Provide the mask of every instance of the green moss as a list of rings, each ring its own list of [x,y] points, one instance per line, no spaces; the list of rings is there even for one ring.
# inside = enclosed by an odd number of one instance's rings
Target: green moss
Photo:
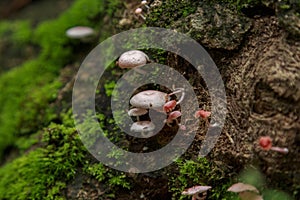
[[[90,26],[102,23],[102,20],[96,20],[97,16],[101,15],[104,9],[103,2],[94,0],[89,1],[83,0],[77,0],[69,10],[55,20],[44,22],[37,27],[36,30],[31,31],[30,26],[28,22],[15,22],[10,25],[8,24],[12,22],[5,22],[0,25],[0,35],[5,34],[14,33],[10,39],[17,43],[27,42],[29,40],[41,47],[41,51],[39,57],[7,72],[0,76],[0,92],[1,90],[0,102],[1,106],[0,111],[0,161],[2,158],[3,150],[10,146],[13,146],[16,140],[16,136],[36,132],[38,128],[48,123],[52,117],[49,109],[49,103],[55,99],[57,91],[60,85],[55,79],[58,74],[60,69],[72,60],[72,51],[71,40],[65,36],[65,32],[69,27],[77,25],[86,25]]]
[[[42,134],[39,132],[35,133],[37,134],[33,134],[29,136],[18,137],[18,138],[15,142],[15,146],[19,149],[21,153],[23,153],[31,147],[36,144],[37,146],[39,143],[39,136]]]
[[[86,172],[94,177],[100,182],[107,184],[112,190],[117,188],[120,187],[127,189],[131,189],[131,185],[129,181],[127,180],[126,175],[125,173],[116,171],[106,167],[103,164],[99,163],[98,164],[88,165],[85,170],[85,172]]]
[[[53,123],[44,130],[42,142],[43,142],[45,148],[38,148],[24,155],[0,168],[0,199],[64,199],[61,192],[66,186],[66,182],[74,177],[85,156],[85,150],[74,127],[72,126],[68,126],[68,121],[62,121],[66,125],[55,124]],[[63,120],[71,120],[71,114],[69,112],[63,116]]]
[[[197,2],[189,0],[169,0],[167,1],[162,1],[162,3],[159,7],[155,7],[151,12],[149,16],[146,21],[146,25],[161,27],[166,28],[170,27],[173,23],[175,21],[179,19],[179,18],[183,18],[188,16],[196,11],[197,5],[196,7]]]
[[[219,2],[223,2],[228,3],[232,5],[238,9],[239,10],[243,9],[242,8],[255,6],[261,4],[261,0],[216,0]]]
[[[41,116],[38,116],[43,108],[44,109],[48,106],[48,102],[53,99],[53,95],[57,90],[58,84],[49,85],[44,89],[42,89],[45,84],[50,82],[54,77],[54,75],[48,72],[41,67],[41,62],[37,60],[25,63],[23,66],[14,69],[5,74],[0,77],[0,89],[1,91],[0,102],[2,106],[0,110],[0,149],[2,152],[4,148],[12,144],[16,136],[22,132],[28,123],[28,119],[32,119],[31,126],[35,126],[40,122]],[[49,89],[46,92],[45,89]]]
[[[234,194],[230,194],[227,190],[229,188],[230,184],[228,181],[224,180],[223,176],[220,172],[215,170],[211,164],[204,158],[199,158],[195,161],[191,160],[184,160],[178,159],[176,162],[178,168],[178,172],[169,174],[170,179],[169,180],[170,184],[169,185],[169,189],[173,195],[173,199],[187,199],[191,197],[181,195],[182,191],[187,188],[191,187],[195,185],[202,185],[211,186],[212,188],[209,195],[209,199],[237,199]]]
[[[111,97],[112,94],[115,87],[115,83],[116,85],[115,81],[107,81],[104,85],[106,95],[109,97]]]
[[[43,23],[38,27],[34,33],[34,37],[33,41],[42,47],[41,57],[45,59],[50,59],[54,61],[59,62],[68,58],[71,54],[71,46],[67,44],[72,40],[66,37],[65,32],[68,28],[79,25],[86,26],[95,26],[102,22],[102,20],[96,21],[98,15],[102,15],[104,8],[103,1],[98,1],[94,0],[90,1],[82,0],[77,0],[70,9],[57,19],[52,21],[48,21]]]
[[[1,39],[4,39],[9,40],[15,45],[22,46],[31,41],[31,37],[33,33],[32,28],[31,30],[31,25],[29,21],[23,21],[19,20],[21,21],[15,21],[12,23],[13,22],[4,21],[0,22],[0,33]]]

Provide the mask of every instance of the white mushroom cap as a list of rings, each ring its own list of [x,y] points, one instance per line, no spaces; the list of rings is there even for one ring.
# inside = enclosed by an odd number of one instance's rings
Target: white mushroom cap
[[[129,110],[128,113],[129,116],[140,116],[148,113],[148,110],[143,108],[133,108]]]
[[[120,68],[132,68],[144,65],[149,61],[149,57],[143,52],[138,50],[129,50],[131,51],[124,52],[119,58],[117,63]]]
[[[142,3],[140,4],[144,5],[148,3],[146,0],[144,0],[140,2]]]
[[[259,192],[257,188],[251,185],[242,183],[237,183],[233,185],[229,188],[228,189],[227,191],[229,191],[237,193],[248,191],[254,192],[258,194]]]
[[[147,91],[143,91],[135,95],[130,99],[130,103],[131,105],[136,107],[148,109],[150,108],[160,110],[162,110],[162,108],[166,101],[167,95],[166,93],[160,91],[152,90],[145,90]]]
[[[136,132],[150,132],[154,130],[155,129],[155,125],[150,121],[140,121],[133,123],[130,129],[131,131]]]
[[[207,190],[211,189],[211,186],[193,186],[193,187],[186,189],[181,193],[184,195],[193,195],[207,191]]]
[[[92,35],[94,35],[95,31],[92,28],[84,26],[76,26],[71,28],[66,31],[66,34],[69,38],[80,39],[88,37]]]
[[[135,14],[141,14],[142,13],[142,9],[140,8],[138,8],[135,10]]]

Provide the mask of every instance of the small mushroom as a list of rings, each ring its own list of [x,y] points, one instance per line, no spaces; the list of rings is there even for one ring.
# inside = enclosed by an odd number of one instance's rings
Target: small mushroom
[[[176,105],[180,103],[182,100],[184,96],[184,90],[181,88],[180,88],[176,90],[176,91],[169,94],[159,91],[153,90],[149,90],[143,91],[133,96],[130,100],[130,104],[136,107],[148,109],[151,109],[149,108],[156,110],[160,112],[163,112],[163,107],[169,100],[171,95],[181,92],[182,94],[179,100],[179,101],[176,102]]]
[[[204,119],[207,119],[211,114],[211,112],[200,109],[201,110],[196,111],[194,116],[196,117],[194,118],[199,118],[200,117]]]
[[[165,93],[160,91],[152,90],[147,90],[138,93],[135,95],[130,99],[130,103],[132,106],[146,109],[150,109],[151,108],[160,111],[162,111],[162,108],[166,101],[166,98],[169,96]]]
[[[147,10],[148,12],[150,8],[147,4],[149,3],[145,0],[142,0],[141,3],[141,5],[145,7]]]
[[[140,121],[133,123],[130,129],[132,132],[136,132],[145,133],[153,131],[155,129],[155,125],[150,121]]]
[[[169,114],[167,119],[166,120],[167,125],[170,126],[170,122],[171,124],[173,120],[175,120],[177,125],[179,125],[177,118],[181,116],[181,112],[179,111],[174,111]]]
[[[146,18],[143,14],[142,16],[142,10],[143,12],[142,8],[138,8],[135,10],[135,14],[139,16],[144,20],[146,20]]]
[[[198,196],[200,195],[198,194],[204,193],[208,190],[211,189],[211,186],[193,186],[193,187],[186,189],[182,192],[182,195],[192,195],[192,200],[202,200],[202,198]]]
[[[268,136],[262,136],[261,138],[260,136],[259,143],[260,147],[264,150],[270,150],[285,154],[287,154],[289,152],[288,148],[278,147],[276,147],[272,146],[272,139]]]
[[[83,41],[88,41],[95,35],[95,31],[92,28],[84,26],[76,26],[67,30],[66,33],[67,37],[74,39],[79,39]]]
[[[239,183],[235,183],[237,184],[233,184],[230,188],[229,187],[227,191],[238,193],[246,191],[250,191],[258,194],[259,192],[257,188],[249,184]]]
[[[164,104],[163,109],[164,112],[170,112],[171,111],[176,107],[177,103],[175,100],[170,100],[172,101],[168,101],[168,102]]]
[[[264,150],[270,150],[272,146],[272,139],[268,136],[262,136],[264,137],[260,137],[259,142],[260,147]]]
[[[259,192],[257,188],[251,185],[242,183],[237,183],[233,185],[226,191],[228,191],[238,193],[240,198],[243,200],[263,200],[262,196],[258,194],[260,193]]]
[[[145,65],[146,64],[150,61],[148,56],[143,52],[139,50],[131,50],[126,52],[125,52],[122,54],[121,55],[116,63],[120,68],[132,68]]]
[[[137,117],[137,121],[139,121],[139,116],[140,116],[144,115],[148,113],[148,110],[147,109],[139,108],[133,108],[129,110],[128,113],[129,116],[133,116]]]

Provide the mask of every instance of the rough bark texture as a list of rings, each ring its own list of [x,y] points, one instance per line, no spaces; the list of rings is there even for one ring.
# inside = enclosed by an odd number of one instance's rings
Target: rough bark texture
[[[219,68],[225,84],[228,101],[228,111],[227,120],[222,135],[213,151],[209,156],[214,161],[226,166],[228,170],[233,168],[237,172],[248,165],[256,165],[268,178],[268,184],[291,192],[299,190],[300,170],[299,147],[300,129],[300,53],[299,30],[299,17],[296,17],[295,10],[286,11],[280,10],[279,5],[265,3],[264,13],[257,9],[257,14],[250,8],[244,10],[244,14],[235,12],[223,5],[199,3],[195,12],[187,17],[183,17],[167,22],[170,27],[189,34],[204,46],[211,55]],[[260,149],[257,142],[258,138],[265,135],[272,137],[274,146],[287,147],[290,152],[286,155],[270,151],[265,152]],[[169,56],[168,63],[176,69],[187,69],[191,66],[176,56]],[[164,21],[154,20],[148,25],[164,26]],[[208,99],[207,93],[200,91],[199,99],[204,100]],[[229,135],[235,141],[233,145],[225,134]],[[203,81],[198,77],[191,75],[191,79]],[[160,19],[164,19],[164,14],[160,13]],[[199,91],[204,87],[198,86]],[[167,6],[164,3],[161,7]],[[194,146],[195,151],[198,148]]]

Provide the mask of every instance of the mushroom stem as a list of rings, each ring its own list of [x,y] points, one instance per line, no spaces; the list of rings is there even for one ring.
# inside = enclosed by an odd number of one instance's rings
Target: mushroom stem
[[[183,100],[185,96],[184,88],[176,88],[176,91],[175,91],[167,95],[170,96],[174,94],[181,93],[180,99],[177,101],[176,105],[180,104]]]
[[[179,124],[178,119],[176,117],[175,121],[178,126]]]
[[[288,148],[276,147],[271,147],[270,150],[276,151],[280,153],[287,154],[289,152]]]
[[[140,14],[139,15],[145,22],[146,18],[144,15]]]
[[[150,8],[147,4],[148,2],[145,0],[144,0],[141,2],[141,6],[142,4],[147,10],[148,12]]]
[[[167,121],[166,122],[167,126],[172,127],[170,123],[172,123]]]
[[[145,4],[144,6],[147,10],[147,11],[151,8],[149,6]]]

